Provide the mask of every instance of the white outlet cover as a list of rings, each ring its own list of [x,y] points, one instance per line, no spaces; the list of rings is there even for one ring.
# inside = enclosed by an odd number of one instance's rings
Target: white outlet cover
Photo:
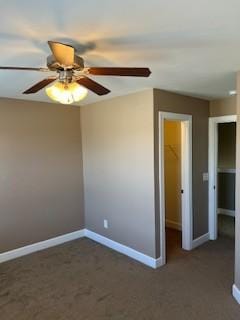
[[[104,228],[106,228],[107,230],[108,226],[108,220],[104,219]]]

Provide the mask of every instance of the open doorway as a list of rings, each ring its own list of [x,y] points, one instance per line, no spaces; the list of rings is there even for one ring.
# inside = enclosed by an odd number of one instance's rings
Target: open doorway
[[[226,237],[234,239],[235,235],[235,172],[236,150],[236,116],[224,116],[220,117],[210,118],[209,123],[209,224],[210,240],[216,240],[220,236]]]
[[[181,136],[181,121],[164,120],[164,161],[165,175],[164,179],[165,185],[165,213],[166,251],[166,255],[167,261],[171,256],[176,254],[182,246],[182,215],[181,192],[181,143],[182,145]]]
[[[217,166],[218,170],[217,174],[218,186],[218,193],[217,202],[218,206],[217,211],[217,236],[225,236],[234,239],[235,237],[235,182],[236,160],[236,122],[231,122],[227,123],[218,123],[218,164]]]
[[[186,250],[192,250],[192,117],[189,115],[161,112],[159,114],[159,163],[160,219],[160,252],[163,265],[166,263],[166,242],[168,245],[168,249],[173,250],[178,246]]]

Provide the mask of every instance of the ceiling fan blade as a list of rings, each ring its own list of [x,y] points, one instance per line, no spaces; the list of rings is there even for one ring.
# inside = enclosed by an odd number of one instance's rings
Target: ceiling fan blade
[[[109,67],[89,67],[88,70],[89,74],[96,75],[116,76],[125,76],[144,77],[148,77],[151,73],[150,69],[148,68],[127,68]]]
[[[45,87],[56,80],[57,78],[58,77],[53,77],[51,78],[47,78],[41,81],[34,85],[30,88],[23,92],[23,94],[32,94],[37,92]]]
[[[18,67],[4,66],[0,66],[0,70],[17,70],[22,71],[20,70],[25,71],[25,70],[28,71],[51,71],[47,68],[42,68],[26,67]]]
[[[105,95],[109,93],[110,91],[110,90],[104,87],[98,83],[87,77],[83,77],[75,81],[79,84],[90,90],[98,95]]]
[[[74,61],[74,57],[75,51],[74,47],[73,47],[69,45],[58,42],[50,41],[48,41],[48,44],[57,62],[59,62],[59,64],[65,66],[69,66],[73,65]]]

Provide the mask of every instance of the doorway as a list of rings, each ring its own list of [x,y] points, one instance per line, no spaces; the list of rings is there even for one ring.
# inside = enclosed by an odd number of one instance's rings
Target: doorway
[[[168,260],[170,256],[174,255],[181,247],[182,237],[182,220],[181,197],[181,143],[182,145],[181,136],[181,121],[164,120],[164,163],[165,175],[164,179],[165,187],[165,222],[166,226],[165,230],[166,234],[166,246],[167,250],[166,255]]]
[[[226,236],[234,239],[235,223],[235,170],[236,148],[236,115],[230,116],[214,117],[209,119],[209,231],[211,240],[216,240],[219,235]]]
[[[188,250],[192,250],[192,116],[183,114],[160,112],[159,115],[159,189],[160,193],[159,197],[160,201],[160,253],[163,265],[166,263],[166,227],[178,229],[178,237],[180,237],[182,249]]]

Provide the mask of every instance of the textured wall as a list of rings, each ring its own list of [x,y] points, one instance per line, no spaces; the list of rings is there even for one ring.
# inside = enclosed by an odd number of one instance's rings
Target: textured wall
[[[236,96],[231,96],[227,98],[210,101],[210,113],[209,111],[210,117],[214,117],[228,115],[235,115],[236,113]]]
[[[80,229],[84,226],[83,200],[82,162],[81,147],[80,120],[80,107],[68,107],[61,105],[10,99],[0,99],[0,194],[1,211],[0,236],[0,251],[2,252]]]
[[[84,187],[86,222],[86,228],[153,257],[155,256],[155,219],[154,196],[154,154],[153,131],[153,89],[142,92],[112,99],[81,107],[81,112],[83,147]],[[108,220],[109,228],[105,229],[103,225],[104,218]]]

